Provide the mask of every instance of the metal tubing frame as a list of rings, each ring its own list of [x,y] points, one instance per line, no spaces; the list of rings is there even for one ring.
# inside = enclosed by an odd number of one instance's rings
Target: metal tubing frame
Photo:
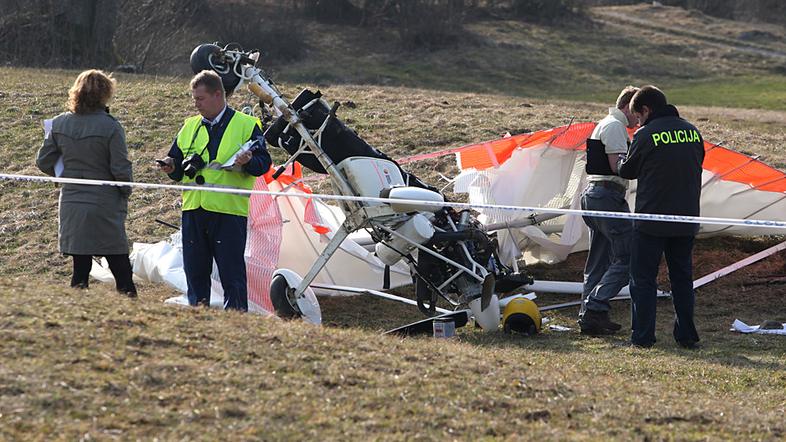
[[[321,284],[316,283],[311,285],[311,288],[315,288],[325,290],[342,291],[360,294],[366,294],[410,305],[417,306],[417,302],[414,300],[376,290],[362,288]],[[454,311],[438,307],[434,309],[440,313],[453,313]]]
[[[302,122],[290,104],[281,95],[279,91],[268,82],[260,75],[261,69],[249,65],[244,71],[244,75],[240,78],[254,83],[272,93],[272,103],[269,105],[278,112],[301,136],[301,141],[304,141],[329,174],[341,193],[345,195],[354,195],[353,190],[347,181],[343,179],[336,169],[335,165],[332,161],[325,153]],[[327,118],[331,118],[329,114]]]
[[[376,226],[391,234],[403,239],[416,247],[420,250],[424,251],[449,264],[457,268],[458,269],[467,273],[480,282],[483,282],[484,279],[474,273],[468,268],[444,256],[421,245],[383,225]]]
[[[473,259],[466,246],[465,241],[458,241],[458,243],[461,247],[464,252],[466,258],[471,261],[473,266],[472,271],[474,275],[476,270],[476,269],[480,269],[480,275],[484,277],[488,274],[487,270]],[[455,224],[450,217],[447,217],[447,220],[454,232],[459,232]]]
[[[342,226],[338,229],[325,248],[320,254],[316,261],[312,265],[308,273],[305,275],[295,291],[294,295],[296,299],[300,299],[304,294],[306,290],[317,275],[324,267],[332,256],[339,248],[344,239],[348,238],[349,231],[343,223]]]
[[[354,191],[338,170],[333,162],[301,121],[298,115],[277,89],[260,75],[261,69],[254,66],[248,66],[239,77],[243,80],[253,82],[267,91],[272,97],[271,107],[282,117],[300,134],[302,143],[297,152],[288,159],[285,165],[291,164],[299,154],[306,152],[306,148],[310,149],[310,153],[315,156],[325,169],[341,193],[347,195],[356,195]],[[313,280],[326,264],[339,247],[341,243],[359,224],[348,215],[344,223],[336,233],[305,276],[296,290],[295,297],[300,298]],[[483,277],[476,274],[474,269],[470,269],[431,250],[417,243],[385,226],[380,224],[379,227],[391,234],[401,238],[418,248],[455,267],[460,271],[466,272],[479,282],[483,282]],[[326,126],[331,115],[329,115],[317,131],[318,137]],[[484,275],[487,271],[470,257],[474,267],[479,268]],[[462,241],[461,246],[466,256],[471,256]],[[235,62],[235,73],[237,74],[237,67],[238,57]],[[451,221],[451,226],[456,230],[455,226]]]

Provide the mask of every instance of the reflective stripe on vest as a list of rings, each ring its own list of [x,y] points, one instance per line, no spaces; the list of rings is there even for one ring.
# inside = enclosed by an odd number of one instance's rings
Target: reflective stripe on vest
[[[183,201],[182,210],[193,210],[201,207],[209,211],[233,215],[248,216],[248,195],[189,190],[183,192]],[[250,138],[254,128],[258,123],[258,119],[239,112],[235,112],[226,128],[219,145],[215,161],[224,164]],[[202,116],[194,116],[186,120],[177,137],[177,143],[185,158],[192,154],[200,154],[206,165],[210,162],[207,146],[209,139],[207,128],[202,126]],[[251,190],[257,178],[244,172],[203,168],[196,175],[194,179],[183,176],[182,183],[192,185],[198,175],[204,177],[204,187],[233,188]]]

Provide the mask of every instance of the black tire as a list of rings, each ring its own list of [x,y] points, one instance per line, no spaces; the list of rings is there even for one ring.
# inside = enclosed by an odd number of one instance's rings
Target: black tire
[[[271,301],[277,316],[286,319],[296,319],[302,316],[294,299],[290,299],[290,295],[294,290],[289,285],[286,280],[282,275],[276,275],[271,282],[270,293]]]

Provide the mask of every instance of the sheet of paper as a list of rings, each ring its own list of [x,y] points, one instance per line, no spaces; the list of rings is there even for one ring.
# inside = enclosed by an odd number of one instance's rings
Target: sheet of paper
[[[53,123],[53,119],[45,119],[43,122],[44,130],[45,134],[44,135],[44,139],[46,139],[50,136],[52,129]]]
[[[786,336],[786,324],[782,324],[783,328],[781,329],[760,329],[759,325],[751,326],[737,319],[735,319],[730,330],[742,333],[770,334],[774,334]]]
[[[256,145],[257,141],[255,140],[250,140],[240,147],[236,153],[231,157],[223,164],[221,166],[222,169],[230,169],[234,167],[236,158],[241,154],[246,152],[252,149]]]
[[[46,119],[43,121],[44,133],[44,139],[48,139],[51,135],[53,124],[53,119]],[[56,162],[54,168],[55,176],[59,177],[62,175],[64,168],[63,160],[61,155]]]
[[[564,332],[569,331],[572,329],[568,327],[555,324],[548,326],[549,330],[553,331]]]

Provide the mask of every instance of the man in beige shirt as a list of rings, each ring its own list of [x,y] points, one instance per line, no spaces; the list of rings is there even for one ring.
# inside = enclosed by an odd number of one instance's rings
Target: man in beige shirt
[[[611,334],[621,329],[621,325],[609,320],[610,302],[629,281],[629,262],[632,225],[631,220],[585,216],[584,220],[590,231],[590,247],[585,266],[582,303],[578,321],[582,334],[597,335]],[[638,89],[629,85],[620,94],[614,107],[609,108],[609,115],[600,121],[587,141],[587,164],[586,168],[588,184],[581,197],[581,206],[583,210],[630,212],[625,196],[629,181],[617,176],[617,164],[619,156],[627,153],[630,139],[626,128],[634,128],[638,121],[629,111],[629,102]]]

